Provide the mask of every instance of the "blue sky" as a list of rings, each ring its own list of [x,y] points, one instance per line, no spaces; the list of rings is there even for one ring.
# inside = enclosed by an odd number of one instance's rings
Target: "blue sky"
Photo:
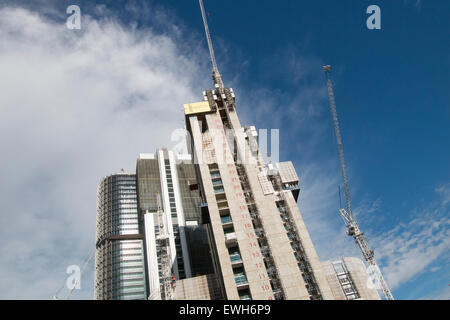
[[[300,177],[302,189],[299,204],[321,260],[359,254],[355,244],[346,235],[337,211],[339,175],[336,144],[329,111],[322,65],[333,64],[332,74],[355,214],[375,253],[397,299],[450,298],[449,286],[450,126],[450,43],[450,3],[446,1],[397,0],[393,1],[280,1],[228,1],[206,0],[205,4],[218,62],[225,83],[235,88],[241,122],[263,128],[280,128],[280,160],[293,160]],[[0,1],[1,36],[6,40],[0,47],[0,60],[8,67],[0,79],[4,85],[12,83],[20,70],[31,79],[38,74],[41,81],[18,81],[31,98],[27,101],[12,89],[0,100],[5,132],[22,132],[8,139],[0,140],[2,148],[11,152],[2,161],[2,167],[20,173],[0,199],[13,212],[21,209],[6,201],[24,189],[27,214],[10,222],[13,234],[32,234],[30,222],[42,223],[43,233],[35,243],[13,238],[1,251],[14,257],[0,261],[0,269],[7,273],[20,263],[23,269],[0,281],[0,298],[47,298],[63,283],[65,267],[70,264],[80,264],[92,248],[95,234],[95,187],[101,177],[124,168],[133,172],[137,155],[171,143],[169,131],[183,126],[182,103],[200,100],[202,90],[211,86],[210,65],[197,1],[59,1],[41,0],[37,1]],[[70,4],[79,4],[83,15],[81,32],[65,30],[65,9]],[[381,7],[381,30],[368,30],[366,8],[373,3]],[[73,294],[75,298],[92,298],[92,264],[82,290]],[[31,152],[36,158],[34,167],[25,171],[26,162],[12,165],[13,159],[27,158]],[[28,123],[24,131],[21,119],[30,112],[41,120]],[[29,190],[30,181],[51,191],[50,195],[34,188]],[[36,200],[46,203],[38,210],[31,205]],[[25,68],[21,58],[37,62]],[[22,265],[39,265],[34,272]],[[62,178],[74,180],[69,189]],[[61,231],[68,221],[73,221],[69,230]],[[36,134],[40,141],[30,142]],[[82,206],[76,198],[84,199]]]

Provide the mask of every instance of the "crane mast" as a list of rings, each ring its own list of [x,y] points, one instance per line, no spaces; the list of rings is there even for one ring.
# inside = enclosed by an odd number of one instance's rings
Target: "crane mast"
[[[360,248],[365,259],[373,271],[377,281],[387,300],[395,300],[386,282],[383,277],[374,257],[374,252],[370,248],[364,235],[360,230],[358,225],[352,214],[352,210],[347,176],[342,142],[336,108],[332,84],[329,78],[329,72],[332,66],[328,65],[323,67],[326,77],[331,114],[332,114],[334,128],[337,141],[340,165],[344,186],[344,190],[347,210],[340,208],[339,210],[341,215],[344,220],[347,230],[347,234],[353,237]]]
[[[224,87],[221,75],[218,69],[216,62],[213,48],[209,30],[205,12],[203,2],[202,0],[199,0],[202,16],[205,31],[207,39],[210,55],[212,66],[212,75],[214,83],[217,87],[218,86],[222,91]]]

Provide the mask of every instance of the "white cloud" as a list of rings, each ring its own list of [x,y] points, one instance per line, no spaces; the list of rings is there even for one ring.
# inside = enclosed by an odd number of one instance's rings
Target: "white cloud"
[[[324,76],[322,70],[323,61],[316,57],[304,53],[305,49],[300,49],[290,46],[264,59],[263,66],[277,65],[277,69],[270,68],[265,77],[276,79],[275,84],[281,82],[301,89],[292,91],[273,88],[263,88],[259,87],[241,93],[237,92],[239,113],[241,123],[255,125],[259,128],[280,128],[280,161],[293,160],[300,180],[300,193],[298,203],[310,235],[321,260],[335,259],[344,256],[362,256],[352,237],[347,236],[344,224],[339,213],[338,187],[340,175],[336,152],[335,140],[328,103],[328,98]],[[373,211],[379,206],[380,200],[370,205]],[[237,85],[235,91],[240,90]],[[290,153],[288,158],[286,152]]]
[[[301,186],[302,188],[299,199],[299,206],[311,237],[315,245],[319,257],[322,261],[339,258],[343,256],[353,256],[360,257],[361,253],[351,237],[347,236],[344,222],[340,216],[339,211],[339,200],[337,192],[338,179],[338,175],[332,171],[328,172],[324,170],[325,166],[321,166],[307,165],[305,170],[301,172]]]
[[[431,270],[429,271],[434,272],[438,271],[442,268],[438,266],[439,267],[435,267],[429,269]]]
[[[365,232],[370,246],[375,250],[375,256],[392,291],[407,283],[428,270],[432,272],[441,272],[450,260],[449,250],[450,246],[450,221],[446,195],[442,188],[437,188],[441,195],[438,203],[432,202],[425,210],[417,210],[402,222],[390,229],[388,225],[380,228],[380,222],[384,221],[382,215],[374,215],[366,214],[370,211],[375,212],[380,208],[381,199],[371,202],[366,199],[354,209],[359,213],[357,219]],[[337,218],[336,204],[332,201],[338,198],[334,189],[336,185],[336,177],[310,165],[308,170],[301,172],[303,190],[298,201],[309,231],[321,260],[337,258],[341,256],[354,256],[362,258],[360,250],[351,237],[346,236],[343,222]],[[430,294],[428,299],[437,299],[448,296],[448,290],[439,294]]]
[[[105,21],[86,19],[80,32],[67,30],[64,24],[57,24],[25,9],[1,8],[0,13],[0,83],[2,90],[0,97],[0,141],[3,182],[0,186],[0,199],[3,209],[0,222],[2,241],[0,245],[0,298],[50,298],[64,281],[66,267],[71,264],[81,264],[94,246],[96,186],[101,177],[124,168],[134,172],[135,160],[139,152],[150,152],[159,147],[171,145],[169,138],[171,130],[184,126],[182,103],[198,100],[203,89],[211,84],[207,71],[209,67],[206,51],[189,51],[182,30],[172,24],[162,11],[156,15],[161,23],[167,23],[168,34],[158,35],[150,30],[142,31],[123,26],[112,19]],[[345,256],[362,256],[352,238],[345,235],[345,229],[338,213],[336,156],[331,124],[326,122],[328,109],[323,79],[316,79],[313,86],[303,86],[297,97],[284,97],[284,92],[262,89],[251,92],[237,92],[240,116],[252,123],[270,118],[270,128],[279,128],[284,121],[281,110],[288,109],[291,116],[288,123],[298,127],[295,143],[283,131],[291,133],[290,128],[280,128],[281,144],[287,144],[299,154],[296,163],[302,186],[299,202],[307,226],[322,260]],[[368,239],[380,258],[388,282],[395,288],[421,272],[448,248],[448,221],[440,211],[432,211],[397,227],[381,237]],[[295,79],[297,84],[317,71],[311,65],[323,65],[318,59],[310,57],[308,61],[292,61],[292,67],[299,70]],[[73,298],[92,298],[92,268],[82,285],[83,291],[74,293]],[[359,207],[361,211],[377,211],[382,199],[373,202],[364,200]],[[449,185],[436,190],[449,200]],[[324,139],[329,141],[329,153],[322,156]],[[199,41],[189,48],[198,48]]]
[[[374,242],[376,251],[379,259],[383,263],[385,276],[392,289],[396,288],[424,272],[430,264],[441,258],[444,264],[445,260],[449,258],[450,238],[450,221],[448,208],[444,199],[442,199],[436,204],[430,204],[430,207],[422,210],[416,210],[412,215],[412,219],[405,223],[401,223],[391,230],[377,237]],[[439,265],[438,267],[433,267],[432,271],[436,271],[440,269]]]
[[[134,172],[135,160],[140,152],[153,152],[157,147],[172,146],[169,135],[173,130],[184,126],[182,103],[201,100],[201,91],[209,79],[200,70],[207,72],[208,66],[202,56],[205,52],[182,51],[188,44],[180,38],[180,28],[165,28],[174,33],[158,34],[149,30],[141,31],[122,25],[113,19],[93,20],[84,13],[82,31],[67,30],[64,23],[56,23],[24,8],[2,7],[0,11],[0,84],[2,91],[0,98],[0,135],[2,183],[0,187],[0,200],[2,207],[0,226],[1,239],[0,248],[0,298],[50,298],[64,281],[66,267],[71,264],[81,264],[95,246],[95,223],[96,185],[102,177],[123,169]],[[74,298],[92,298],[92,264],[82,284],[83,291],[72,294]]]
[[[298,50],[292,54],[276,56],[273,60],[280,59],[290,66],[289,70],[274,71],[278,78],[287,77],[301,88],[295,96],[276,88],[258,88],[238,94],[240,115],[243,123],[247,121],[260,127],[280,128],[280,146],[288,146],[296,158],[287,159],[295,163],[300,179],[301,190],[298,202],[309,232],[321,260],[335,259],[344,256],[354,256],[363,258],[360,250],[351,237],[347,236],[344,224],[339,216],[337,187],[340,182],[340,171],[336,156],[335,139],[330,118],[324,80],[314,75],[320,74],[314,67],[320,70],[321,60],[313,57],[305,58]],[[448,251],[448,222],[444,218],[446,214],[443,207],[449,202],[450,189],[449,185],[439,187],[436,191],[443,197],[437,209],[431,202],[428,210],[412,217],[401,217],[403,223],[393,227],[387,224],[385,205],[382,198],[372,199],[371,195],[362,193],[361,179],[350,170],[348,173],[352,182],[351,194],[355,196],[353,212],[366,235],[370,246],[374,249],[384,275],[392,289],[398,288],[426,270],[433,263]],[[275,63],[269,58],[265,64],[270,65]],[[286,154],[280,153],[281,160],[286,160]],[[296,73],[295,79],[289,76]]]
[[[434,190],[442,197],[443,206],[444,205],[446,205],[450,203],[450,183],[444,185],[442,185],[439,187]]]

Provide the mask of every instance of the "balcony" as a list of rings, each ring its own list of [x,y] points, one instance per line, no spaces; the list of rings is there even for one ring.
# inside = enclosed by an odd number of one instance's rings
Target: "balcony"
[[[220,216],[230,216],[230,210],[227,208],[219,208],[219,212]]]
[[[219,171],[218,169],[214,169],[214,171],[210,171],[211,178],[220,178],[220,176],[221,176]]]
[[[288,183],[284,184],[283,185],[283,190],[295,190],[299,189],[299,187],[298,183],[286,184]]]
[[[221,221],[223,226],[227,226],[232,225],[232,221],[231,216],[227,215],[228,216],[221,216]]]
[[[230,254],[230,258],[232,265],[237,265],[242,264],[242,259],[239,253],[233,253],[235,254]]]
[[[226,209],[228,209],[228,203],[226,199],[219,199],[221,200],[217,200],[217,205],[219,210]]]
[[[229,232],[231,233],[226,233],[225,236],[225,241],[227,245],[235,244],[237,241],[237,237],[235,232]]]
[[[214,191],[216,194],[223,193],[225,192],[223,186],[215,186],[214,189]]]
[[[235,281],[238,288],[246,287],[248,286],[248,282],[245,274],[235,274]]]

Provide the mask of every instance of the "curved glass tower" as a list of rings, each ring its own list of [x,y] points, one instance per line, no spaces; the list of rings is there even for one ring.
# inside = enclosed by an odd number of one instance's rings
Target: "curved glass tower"
[[[99,183],[98,190],[95,271],[95,282],[94,295],[95,299],[107,300],[146,299],[146,286],[143,241],[143,233],[140,229],[137,205],[136,178],[135,174],[115,174],[105,178]]]

